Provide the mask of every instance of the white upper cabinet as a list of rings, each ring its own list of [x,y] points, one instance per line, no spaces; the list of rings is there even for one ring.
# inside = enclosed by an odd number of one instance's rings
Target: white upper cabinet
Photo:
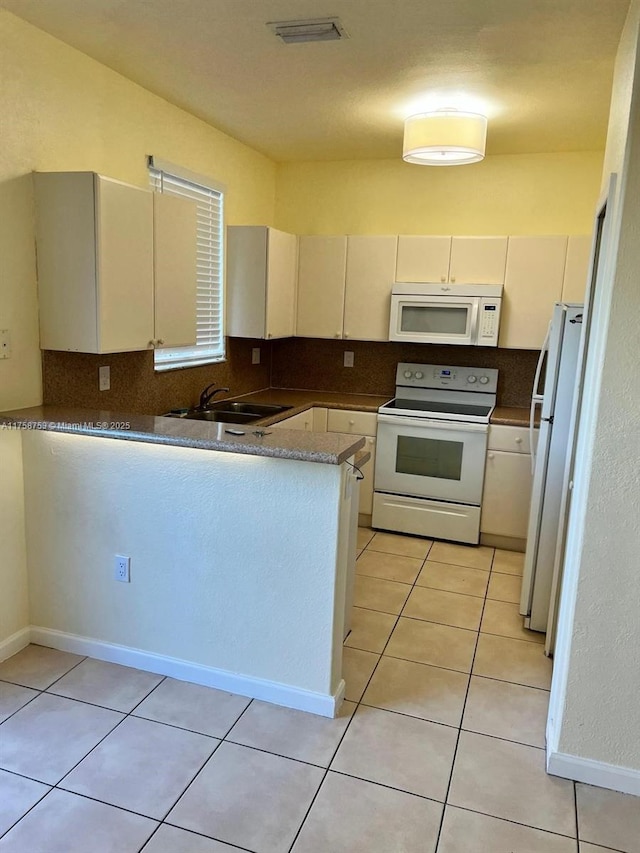
[[[505,277],[505,272],[508,238],[501,236],[483,237],[452,237],[449,282],[459,284],[503,284]]]
[[[561,300],[567,245],[567,236],[545,236],[537,237],[517,236],[509,238],[499,343],[499,347],[530,349],[541,349],[555,302]]]
[[[293,235],[265,226],[228,226],[227,234],[227,332],[230,336],[254,338],[278,338],[289,337],[294,334],[296,269],[297,263],[297,238]]]
[[[398,239],[398,251],[396,273],[396,281],[405,282],[433,282],[464,284],[502,284],[504,280],[508,237],[489,237],[408,236],[401,235]]]
[[[155,295],[154,312],[156,347],[174,347],[194,345],[196,341],[197,239],[197,207],[193,201],[167,194],[153,193],[154,273]]]
[[[347,243],[346,279],[344,311],[344,338],[374,341],[387,341],[389,336],[389,322],[391,293],[396,269],[397,243],[397,236],[349,236]]]
[[[343,333],[343,323],[347,240],[346,236],[304,236],[299,238],[297,316],[296,335],[302,337],[325,338],[341,338]]]
[[[448,236],[426,236],[400,235],[398,239],[396,272],[395,280],[399,282],[448,282],[452,238]]]
[[[575,235],[568,238],[567,252],[562,291],[562,301],[584,303],[588,275],[592,240],[591,235]]]
[[[36,229],[41,348],[96,353],[131,351],[147,348],[154,339],[153,202],[152,193],[88,172],[35,173]]]

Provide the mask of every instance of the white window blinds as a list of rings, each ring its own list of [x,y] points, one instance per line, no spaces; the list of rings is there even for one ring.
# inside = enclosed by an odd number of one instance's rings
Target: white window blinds
[[[196,202],[197,208],[197,337],[195,346],[155,350],[155,368],[159,370],[198,365],[225,360],[224,315],[224,188],[210,182],[179,167],[149,157],[150,184],[154,191],[180,196]]]

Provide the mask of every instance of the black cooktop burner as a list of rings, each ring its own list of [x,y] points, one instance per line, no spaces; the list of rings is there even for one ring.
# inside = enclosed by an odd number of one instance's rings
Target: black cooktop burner
[[[422,400],[415,400],[396,398],[383,406],[385,410],[396,410],[415,411],[418,413],[430,413],[487,417],[490,413],[492,409],[491,405],[466,404],[458,403]]]

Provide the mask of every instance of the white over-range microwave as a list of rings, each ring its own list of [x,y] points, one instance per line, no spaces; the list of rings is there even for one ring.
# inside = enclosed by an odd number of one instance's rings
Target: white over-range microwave
[[[503,286],[475,284],[466,285],[418,283],[395,283],[392,290],[389,340],[438,344],[452,344],[495,347],[498,343],[498,338]]]

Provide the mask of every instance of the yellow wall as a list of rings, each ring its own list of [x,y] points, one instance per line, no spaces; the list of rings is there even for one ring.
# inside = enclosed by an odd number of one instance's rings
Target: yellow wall
[[[229,224],[272,224],[275,199],[275,164],[260,154],[165,101],[9,13],[0,11],[0,198],[0,328],[11,330],[13,354],[10,360],[0,360],[0,410],[39,404],[41,393],[33,223],[32,170],[88,170],[147,187],[146,155],[154,154],[227,184],[227,216]]]
[[[417,234],[421,233],[470,235],[495,234],[579,234],[591,232],[593,215],[599,191],[603,156],[602,152],[508,155],[489,157],[480,164],[447,168],[418,166],[403,163],[402,159],[279,164],[277,178],[276,225],[282,229],[302,234]]]

